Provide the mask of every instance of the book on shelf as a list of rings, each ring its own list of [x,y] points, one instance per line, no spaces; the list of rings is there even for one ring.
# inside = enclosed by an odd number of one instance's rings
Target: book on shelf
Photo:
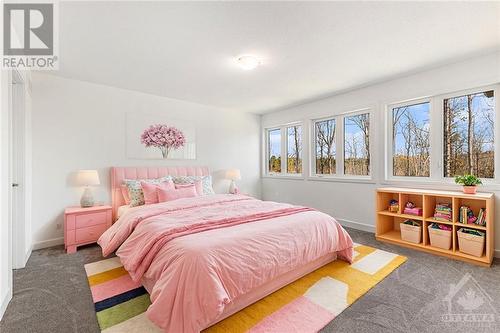
[[[475,223],[479,225],[484,226],[486,225],[486,210],[483,208],[482,207],[479,211],[478,216],[475,222]]]

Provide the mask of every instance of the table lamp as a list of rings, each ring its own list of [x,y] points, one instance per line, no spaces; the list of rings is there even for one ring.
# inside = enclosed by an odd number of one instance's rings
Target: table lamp
[[[76,181],[79,186],[86,186],[80,202],[82,207],[92,207],[94,204],[94,200],[92,192],[90,186],[100,185],[99,176],[97,170],[78,170]]]
[[[238,189],[235,182],[236,180],[240,180],[241,178],[241,174],[239,169],[228,169],[226,172],[225,178],[231,180],[231,183],[229,189],[229,193],[233,194],[237,194],[238,193]]]

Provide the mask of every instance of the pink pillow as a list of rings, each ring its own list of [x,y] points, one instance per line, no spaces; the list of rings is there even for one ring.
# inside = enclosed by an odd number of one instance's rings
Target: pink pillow
[[[145,205],[154,204],[159,202],[157,189],[171,190],[175,190],[175,186],[172,180],[168,180],[159,184],[155,184],[142,181],[141,180],[141,185],[143,192]]]
[[[128,206],[130,203],[130,197],[127,186],[125,185],[121,185],[121,192],[125,202]]]
[[[175,200],[182,198],[197,197],[197,193],[196,188],[194,184],[190,184],[178,188],[172,189],[157,188],[158,198],[159,202],[165,202]]]
[[[180,188],[192,186],[194,183],[196,191],[198,197],[199,196],[203,195],[203,189],[202,180],[197,180],[192,183],[188,184],[175,184],[175,188],[178,189]]]

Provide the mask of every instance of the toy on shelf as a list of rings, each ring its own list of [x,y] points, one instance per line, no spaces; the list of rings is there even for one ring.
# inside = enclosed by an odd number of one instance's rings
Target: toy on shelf
[[[396,213],[399,211],[399,202],[397,200],[394,199],[390,200],[388,211]]]
[[[420,207],[416,207],[414,203],[410,201],[408,201],[405,206],[403,213],[405,214],[421,216],[422,214],[422,208]]]
[[[450,204],[448,203],[440,203],[436,204],[434,215],[434,219],[442,221],[449,222],[452,220],[452,209]]]

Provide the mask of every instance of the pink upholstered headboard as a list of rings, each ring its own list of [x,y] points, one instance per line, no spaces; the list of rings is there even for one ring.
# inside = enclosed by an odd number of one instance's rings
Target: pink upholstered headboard
[[[117,211],[119,207],[126,204],[121,193],[121,187],[124,179],[147,179],[158,178],[169,175],[174,176],[204,176],[209,175],[209,171],[208,167],[111,167],[111,190],[112,196],[113,220],[116,220]]]

